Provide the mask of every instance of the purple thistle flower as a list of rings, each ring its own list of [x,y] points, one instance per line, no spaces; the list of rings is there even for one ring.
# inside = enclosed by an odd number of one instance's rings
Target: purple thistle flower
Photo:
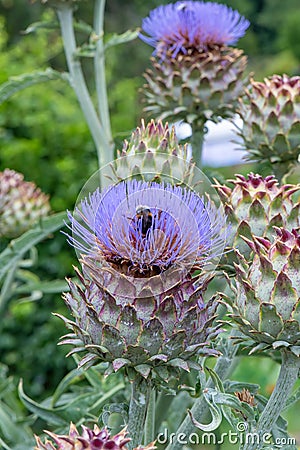
[[[208,271],[222,253],[228,232],[228,228],[222,209],[218,209],[213,203],[191,190],[169,184],[131,180],[121,182],[102,191],[98,189],[82,200],[73,215],[69,214],[72,233],[68,240],[81,254],[83,274],[76,270],[81,285],[69,280],[70,291],[63,296],[74,317],[74,322],[62,317],[72,333],[64,336],[62,342],[74,346],[70,354],[84,351],[88,354],[80,361],[80,366],[89,366],[100,360],[109,363],[106,374],[130,367],[147,379],[157,372],[158,378],[167,381],[171,375],[179,376],[179,369],[188,370],[199,367],[194,360],[195,354],[210,355],[219,354],[209,345],[220,332],[221,323],[215,323],[217,304],[216,295],[206,302],[203,295],[212,276]]]
[[[249,26],[249,21],[239,14],[238,11],[233,10],[225,5],[212,2],[190,1],[180,1],[175,3],[157,7],[150,12],[149,16],[144,19],[142,25],[142,30],[150,36],[139,34],[142,40],[155,48],[158,55],[165,56],[169,50],[174,58],[179,53],[187,54],[189,49],[200,51],[206,50],[211,47],[234,44],[242,37]]]
[[[188,272],[192,269],[201,269],[221,254],[225,244],[228,227],[224,216],[220,210],[212,203],[190,190],[168,184],[149,183],[140,181],[132,180],[112,186],[102,192],[97,190],[82,201],[75,211],[74,215],[69,214],[73,236],[69,238],[69,242],[82,253],[93,259],[101,259],[111,264],[127,275],[140,278],[159,274],[170,268],[176,268],[183,269]]]

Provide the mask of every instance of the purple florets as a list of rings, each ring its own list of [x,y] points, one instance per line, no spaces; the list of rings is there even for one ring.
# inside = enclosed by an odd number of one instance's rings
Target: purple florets
[[[179,53],[186,54],[189,49],[200,51],[206,50],[212,46],[220,46],[230,44],[234,44],[244,35],[246,30],[249,26],[249,21],[240,15],[237,11],[233,10],[225,5],[212,2],[190,1],[180,1],[175,3],[157,7],[143,20],[142,30],[150,36],[139,35],[141,39],[155,48],[157,54],[164,56],[169,50],[174,58]]]
[[[191,190],[166,184],[150,183],[132,180],[112,186],[102,192],[97,190],[82,201],[73,216],[69,214],[73,236],[69,238],[70,243],[82,253],[92,258],[103,259],[114,266],[121,267],[123,271],[133,276],[149,276],[160,273],[171,267],[202,268],[205,264],[221,254],[225,244],[227,231],[226,222],[221,210],[217,209],[214,204],[202,198]]]

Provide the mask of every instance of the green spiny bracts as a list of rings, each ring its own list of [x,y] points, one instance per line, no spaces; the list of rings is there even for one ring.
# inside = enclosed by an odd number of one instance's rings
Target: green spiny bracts
[[[123,369],[131,378],[137,373],[146,378],[157,378],[166,381],[172,376],[178,376],[179,368],[188,371],[192,368],[199,368],[194,359],[194,355],[218,355],[216,351],[209,347],[209,342],[220,332],[219,325],[214,324],[217,303],[214,298],[204,304],[203,297],[208,280],[197,289],[197,280],[193,279],[186,280],[180,285],[159,294],[153,293],[146,283],[143,291],[134,295],[136,288],[134,281],[130,284],[129,278],[124,275],[115,276],[114,271],[108,268],[100,273],[91,258],[83,258],[83,267],[88,269],[91,280],[76,270],[80,284],[69,280],[70,292],[64,295],[64,299],[74,317],[74,321],[61,317],[72,333],[62,338],[62,344],[70,344],[74,347],[69,354],[85,351],[86,355],[79,364],[86,367],[101,361],[109,364],[106,374]],[[116,283],[114,297],[105,289],[106,284],[110,288]]]
[[[127,444],[131,441],[126,430],[123,430],[115,436],[111,436],[107,428],[100,429],[96,424],[92,430],[82,425],[82,433],[80,434],[74,424],[71,422],[69,433],[68,435],[60,435],[47,431],[46,432],[54,442],[54,444],[48,440],[44,443],[42,442],[40,438],[36,436],[36,441],[37,445],[34,450],[106,450],[110,449],[115,450],[128,449]],[[133,450],[153,450],[157,447],[150,443],[147,447],[139,447]]]
[[[288,228],[289,230],[300,227],[300,204],[299,200],[300,196],[300,185],[280,185],[273,175],[268,176],[264,178],[261,175],[250,173],[247,178],[242,175],[236,175],[236,179],[228,181],[233,184],[233,188],[224,185],[216,184],[215,186],[224,204],[225,211],[233,227],[232,241],[230,242],[230,246],[236,249],[246,257],[250,256],[251,251],[249,247],[242,238],[242,236],[250,238],[252,234],[261,237],[271,237],[274,233],[273,226]],[[223,268],[227,268],[234,273],[233,267],[233,263],[236,259],[233,252],[228,252],[223,257]]]
[[[194,164],[189,161],[187,145],[179,146],[174,127],[170,128],[168,123],[163,124],[160,120],[156,122],[152,119],[147,125],[142,119],[141,126],[134,130],[129,141],[125,140],[122,151],[118,151],[118,159],[110,164],[110,169],[112,172],[109,176],[110,180],[117,182],[132,177],[139,180],[160,182],[173,180],[177,184],[188,184],[193,183]]]
[[[300,356],[300,280],[299,276],[300,266],[300,236],[299,229],[290,231],[283,228],[274,227],[274,235],[271,240],[253,236],[251,240],[244,238],[255,255],[252,264],[248,263],[242,254],[237,252],[239,263],[236,267],[236,282],[232,281],[231,286],[234,294],[232,299],[227,301],[230,305],[233,320],[237,323],[241,332],[257,344],[253,351],[269,348],[275,349],[284,348],[291,352],[298,357]]]
[[[180,146],[176,137],[174,126],[170,129],[167,123],[163,124],[163,122],[151,120],[147,125],[144,120],[141,120],[141,126],[136,128],[132,134],[129,142],[125,140],[122,151],[117,153],[119,157],[134,153],[143,153],[147,152],[158,153],[156,152],[170,154],[184,158],[186,158],[186,146],[184,147]]]
[[[225,46],[215,46],[208,50],[198,51],[190,48],[185,55],[181,53],[174,58],[170,52],[160,61],[160,54],[157,58],[152,58],[152,70],[148,70],[144,75],[147,82],[143,89],[147,105],[145,109],[148,113],[163,120],[167,118],[173,121],[183,120],[191,124],[203,124],[208,120],[217,121],[220,116],[224,118],[233,116],[238,103],[237,99],[243,93],[245,82],[244,72],[246,67],[247,59],[243,54],[242,50],[232,48]]]
[[[0,237],[12,238],[16,238],[29,229],[41,218],[47,215],[50,211],[50,207],[48,198],[34,183],[24,181],[24,176],[12,170],[6,169],[0,173]]]
[[[281,178],[292,169],[299,160],[300,148],[300,76],[293,77],[274,75],[272,77],[264,79],[264,82],[258,82],[252,79],[249,88],[246,89],[245,94],[240,100],[238,111],[244,123],[240,135],[243,139],[245,148],[249,153],[247,159],[270,164],[276,176]]]

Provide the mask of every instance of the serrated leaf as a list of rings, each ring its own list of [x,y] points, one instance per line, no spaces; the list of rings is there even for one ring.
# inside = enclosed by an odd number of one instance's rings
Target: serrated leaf
[[[137,38],[139,34],[139,29],[135,29],[137,30],[128,30],[125,32],[121,34],[113,34],[106,43],[105,42],[104,49],[105,51],[111,47],[114,46],[129,42]]]
[[[69,75],[65,72],[59,72],[50,68],[48,68],[42,71],[36,71],[29,73],[23,74],[18,76],[10,77],[8,81],[0,86],[0,104],[1,104],[14,94],[28,87],[38,84],[50,81],[57,80],[69,81]]]
[[[34,246],[45,239],[51,234],[64,226],[64,221],[68,221],[66,212],[62,212],[57,214],[41,219],[37,226],[23,234],[22,236],[12,241],[0,255],[0,281],[11,268],[15,265],[17,261],[21,260],[26,253],[28,251]]]

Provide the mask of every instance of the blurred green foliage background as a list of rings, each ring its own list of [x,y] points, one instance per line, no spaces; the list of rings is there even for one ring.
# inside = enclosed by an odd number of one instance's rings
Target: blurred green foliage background
[[[81,188],[85,182],[97,169],[97,158],[93,142],[72,89],[62,81],[54,81],[29,88],[13,96],[0,107],[0,172],[8,167],[24,174],[26,180],[35,182],[42,190],[50,195],[53,211],[72,209]],[[49,295],[36,302],[20,302],[19,297],[11,300],[1,320],[0,354],[2,363],[6,364],[16,379],[23,378],[26,392],[37,400],[50,393],[68,369],[75,366],[74,361],[65,359],[66,350],[57,346],[57,341],[66,331],[60,320],[52,316],[52,311],[68,314],[59,294]],[[300,17],[299,0],[228,0],[226,4],[238,10],[250,20],[251,27],[239,44],[249,56],[249,72],[254,72],[257,79],[276,73],[298,74],[300,65]],[[59,29],[41,29],[31,34],[24,34],[24,30],[32,23],[40,20],[55,21],[55,13],[39,2],[31,3],[26,0],[0,0],[0,83],[4,83],[10,77],[50,66],[61,71],[66,69]],[[127,44],[110,48],[106,55],[107,77],[113,134],[116,141],[116,148],[120,148],[122,140],[128,137],[143,115],[139,89],[143,84],[142,72],[148,67],[152,49],[137,39]],[[39,258],[33,270],[43,279],[55,279],[73,275],[72,264],[76,264],[75,253],[66,243],[65,237],[61,233],[57,233],[38,247]],[[162,0],[147,2],[140,0],[108,0],[106,9],[105,24],[106,35],[140,27],[142,19],[152,8],[169,2]],[[75,16],[91,24],[93,1],[80,2]],[[268,389],[268,380],[264,371],[258,373],[254,362],[254,382],[262,383],[264,391]],[[220,169],[220,174],[232,176],[237,170],[247,173],[250,166]],[[85,60],[85,75],[93,90],[90,62]],[[83,42],[86,36],[78,35],[78,43]],[[244,364],[240,370],[246,369]]]

